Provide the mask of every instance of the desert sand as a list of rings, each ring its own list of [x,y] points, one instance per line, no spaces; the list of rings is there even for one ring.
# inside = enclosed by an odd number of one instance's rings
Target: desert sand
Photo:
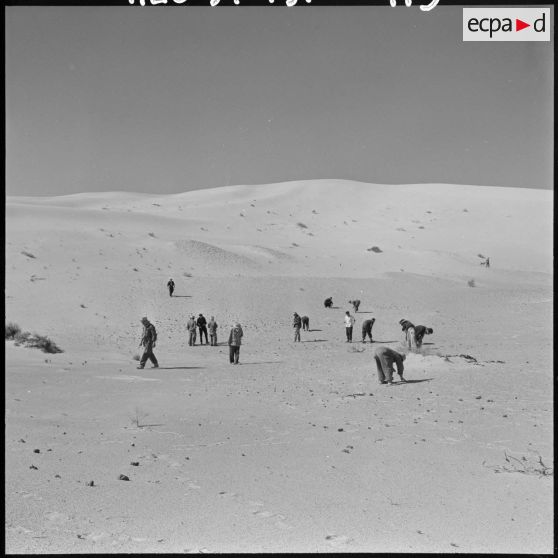
[[[446,552],[549,553],[553,551],[553,483],[552,442],[552,191],[438,184],[376,185],[334,179],[253,186],[234,186],[166,196],[118,192],[38,198],[8,196],[6,204],[6,321],[50,338],[65,351],[54,355],[6,342],[5,532],[7,553],[200,552]],[[409,354],[405,363],[406,384],[379,385],[372,353],[379,344],[402,349],[401,318],[434,328],[419,354]],[[157,328],[159,369],[136,369],[142,316],[148,316]],[[186,320],[199,312],[218,321],[218,347],[187,345]],[[245,330],[239,366],[230,366],[226,342],[231,325],[238,320]],[[352,345],[345,342],[343,316],[353,298],[361,299]],[[293,343],[292,314],[309,315],[311,329]],[[375,316],[374,344],[360,342],[360,325]],[[177,286],[171,299],[165,285],[172,276]],[[482,267],[480,255],[490,257],[491,268]],[[324,309],[323,300],[331,295],[334,308]]]

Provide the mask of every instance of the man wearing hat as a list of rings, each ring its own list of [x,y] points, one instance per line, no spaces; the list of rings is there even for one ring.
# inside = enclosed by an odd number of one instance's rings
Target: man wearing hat
[[[394,363],[396,364],[398,373],[402,382],[406,381],[403,376],[404,367],[403,362],[407,355],[398,352],[386,346],[380,346],[375,351],[374,356],[376,363],[379,382],[382,384],[392,385],[392,377],[394,372],[393,367]]]
[[[153,352],[153,349],[156,344],[157,334],[154,325],[150,323],[147,317],[144,317],[140,320],[144,327],[140,346],[144,346],[144,352],[139,363],[138,369],[143,369],[148,359],[153,363],[153,368],[159,368],[158,362]]]

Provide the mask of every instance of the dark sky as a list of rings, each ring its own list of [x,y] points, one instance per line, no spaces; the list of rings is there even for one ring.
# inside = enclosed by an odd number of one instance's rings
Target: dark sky
[[[393,8],[386,7],[191,7],[6,7],[6,75],[7,195],[49,195],[91,191],[126,191],[167,193],[234,184],[258,184],[302,179],[335,178],[384,183],[440,182],[552,189],[553,145],[553,43],[463,43],[462,38],[462,7],[441,6],[424,13],[417,6]]]

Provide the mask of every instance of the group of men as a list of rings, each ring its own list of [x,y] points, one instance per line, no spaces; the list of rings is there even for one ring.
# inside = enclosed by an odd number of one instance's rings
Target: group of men
[[[389,385],[393,384],[394,365],[396,365],[398,374],[402,382],[407,382],[403,376],[405,355],[385,346],[379,346],[374,353],[374,358],[376,363],[379,383]],[[200,337],[200,345],[203,345],[203,337],[210,346],[217,346],[217,330],[218,326],[213,315],[208,323],[206,319],[201,312],[197,319],[192,315],[187,324],[187,330],[189,334],[188,346],[195,346],[198,329]],[[158,368],[159,364],[153,352],[156,345],[157,335],[154,325],[146,317],[142,317],[143,331],[140,346],[144,346],[144,351],[137,369],[143,369],[148,359],[152,362],[154,368]],[[415,325],[407,319],[401,319],[399,322],[405,335],[405,345],[411,351],[417,351],[422,345],[424,336],[433,333],[433,329],[422,325]],[[230,330],[228,342],[229,348],[229,363],[238,365],[243,332],[241,324],[237,322]],[[300,329],[309,330],[309,316],[301,316],[295,311],[293,319],[293,327],[295,331],[294,342],[300,342]],[[347,310],[344,319],[346,334],[346,342],[352,342],[352,331],[356,320]],[[367,336],[372,344],[372,328],[375,322],[375,318],[364,320],[362,327],[362,343],[366,342]],[[349,301],[356,314],[360,305],[360,300]],[[171,278],[167,284],[171,298],[174,291],[174,282]],[[331,308],[334,300],[330,297],[324,301],[325,308]]]
[[[199,331],[200,345],[204,345],[203,340],[205,336],[205,345],[217,346],[217,331],[218,325],[213,315],[208,322],[201,312],[196,319],[194,314],[191,316],[186,326],[189,336],[188,343],[190,347],[196,345],[197,331]],[[208,330],[209,332],[209,341],[208,338]]]

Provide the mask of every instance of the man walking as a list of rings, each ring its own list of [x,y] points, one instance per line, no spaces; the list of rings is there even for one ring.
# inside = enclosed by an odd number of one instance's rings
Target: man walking
[[[228,342],[229,348],[229,359],[231,364],[239,364],[239,355],[242,337],[243,337],[243,331],[240,323],[236,323],[230,331]]]
[[[363,322],[362,327],[362,343],[365,343],[366,336],[368,336],[370,340],[370,343],[373,343],[372,334],[372,328],[375,322],[375,318],[371,318],[373,319],[368,319]]]
[[[159,368],[158,362],[153,352],[153,348],[156,346],[157,334],[154,325],[150,323],[147,317],[142,317],[141,322],[143,325],[143,332],[139,347],[144,346],[144,351],[137,369],[143,369],[148,359],[153,363],[153,368]]]
[[[172,297],[174,292],[175,284],[172,278],[170,278],[167,284],[167,285],[169,292],[169,296]]]
[[[388,347],[380,346],[375,350],[374,357],[376,362],[378,377],[380,384],[392,385],[393,381],[392,379],[394,371],[393,368],[394,363],[396,364],[398,373],[402,382],[406,381],[403,376],[404,367],[403,362],[407,356]]]
[[[197,325],[199,330],[200,340],[200,345],[203,345],[203,336],[205,336],[206,342],[207,345],[208,343],[208,337],[207,328],[206,326],[207,322],[204,316],[200,313],[198,318],[197,321]]]
[[[189,338],[188,342],[189,346],[194,346],[196,341],[196,323],[194,315],[192,315],[187,323],[187,330],[189,334]]]
[[[300,330],[302,325],[302,321],[300,316],[295,312],[294,314],[293,323],[293,327],[295,330],[294,342],[300,342]]]
[[[211,316],[209,323],[208,321],[208,326],[210,341],[210,345],[213,346],[217,346],[217,331],[218,325],[215,320],[214,316]]]
[[[355,318],[351,315],[349,311],[346,311],[346,314],[344,319],[346,332],[346,338],[347,336],[346,342],[352,342],[352,335],[353,327],[355,322]]]

